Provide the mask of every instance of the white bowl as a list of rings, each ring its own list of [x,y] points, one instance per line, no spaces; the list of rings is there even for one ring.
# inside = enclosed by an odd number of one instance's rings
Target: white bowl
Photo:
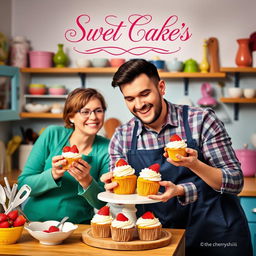
[[[76,58],[76,62],[75,60],[77,67],[81,68],[88,67],[92,66],[91,65],[91,61],[88,59],[82,58],[78,58],[77,60]]]
[[[25,105],[25,110],[29,112],[37,113],[48,112],[50,109],[52,107],[46,104],[35,104],[29,103]]]
[[[256,90],[254,89],[248,88],[243,90],[243,94],[245,98],[254,98],[256,93]]]
[[[47,245],[56,245],[61,243],[71,235],[78,226],[70,222],[65,222],[63,226],[61,231],[57,232],[48,233],[43,231],[43,230],[47,230],[51,226],[55,226],[60,222],[56,221],[46,221],[44,222],[30,222],[29,225],[25,226],[25,228],[30,234],[32,236],[36,239],[42,244]]]
[[[243,96],[243,90],[242,88],[232,87],[233,88],[228,88],[228,95],[232,98],[239,98]]]

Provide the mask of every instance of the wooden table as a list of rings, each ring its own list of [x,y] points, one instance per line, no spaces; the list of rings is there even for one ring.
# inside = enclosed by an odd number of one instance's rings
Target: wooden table
[[[74,255],[79,256],[83,255],[90,256],[124,256],[128,255],[145,256],[151,255],[164,256],[185,256],[185,230],[179,229],[164,229],[172,233],[172,239],[170,245],[161,248],[149,250],[137,251],[125,251],[109,250],[101,249],[89,246],[82,242],[81,237],[82,232],[86,229],[90,227],[89,225],[79,225],[78,229],[66,240],[62,244],[53,246],[42,245],[36,240],[24,229],[21,239],[15,244],[9,245],[0,245],[0,255],[24,255],[28,256],[33,255],[39,256],[41,255],[45,256],[66,255]]]
[[[239,195],[238,196],[255,197],[256,197],[256,177],[244,177],[244,185],[243,189]]]

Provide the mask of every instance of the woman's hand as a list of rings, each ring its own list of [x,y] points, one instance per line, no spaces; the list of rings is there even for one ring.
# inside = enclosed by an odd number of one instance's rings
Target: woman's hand
[[[85,190],[91,183],[92,181],[92,176],[90,175],[90,171],[91,167],[87,162],[82,159],[79,159],[79,160],[72,163],[68,171],[70,175],[74,177],[80,184]]]
[[[109,172],[104,174],[103,174],[100,179],[101,181],[101,182],[105,183],[105,186],[104,187],[106,191],[112,192],[114,187],[118,186],[118,183],[116,182],[112,182],[112,180],[111,180],[113,177],[113,172]]]
[[[160,181],[159,183],[160,185],[165,187],[165,191],[163,194],[159,195],[150,195],[148,196],[150,199],[159,200],[163,202],[165,202],[172,198],[176,196],[183,196],[185,193],[184,188],[180,185],[176,185],[170,181]]]
[[[166,157],[168,162],[176,166],[184,166],[192,170],[196,168],[197,167],[199,163],[198,156],[198,152],[195,150],[190,148],[186,148],[186,153],[187,151],[188,156],[184,157],[184,156],[177,154],[176,157],[181,160],[179,161],[173,161],[172,159],[168,158],[168,154],[166,151],[166,149],[164,149],[165,151],[163,155]]]
[[[54,156],[52,159],[52,175],[54,179],[55,180],[56,180],[62,177],[64,174],[66,170],[64,170],[62,169],[64,165],[68,164],[67,163],[66,159],[61,155],[57,156]]]

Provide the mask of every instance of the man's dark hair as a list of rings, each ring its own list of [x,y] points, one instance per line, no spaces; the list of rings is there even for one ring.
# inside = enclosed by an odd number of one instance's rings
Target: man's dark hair
[[[112,84],[113,87],[119,87],[124,84],[132,82],[137,77],[142,74],[146,74],[156,85],[160,80],[160,78],[157,69],[154,64],[151,63],[143,59],[135,59],[128,61],[121,66],[119,68],[113,77]]]

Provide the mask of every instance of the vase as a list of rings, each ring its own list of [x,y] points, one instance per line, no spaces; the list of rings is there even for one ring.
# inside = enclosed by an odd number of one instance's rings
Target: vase
[[[56,54],[54,55],[53,60],[55,67],[63,67],[67,66],[68,60],[68,58],[66,54],[64,53],[63,48],[63,44],[58,44],[58,50]]]
[[[236,65],[239,67],[250,67],[252,63],[252,58],[251,53],[249,47],[249,39],[245,38],[243,39],[238,39],[237,41],[239,45],[238,47],[238,51],[237,52],[235,62],[236,60]]]

